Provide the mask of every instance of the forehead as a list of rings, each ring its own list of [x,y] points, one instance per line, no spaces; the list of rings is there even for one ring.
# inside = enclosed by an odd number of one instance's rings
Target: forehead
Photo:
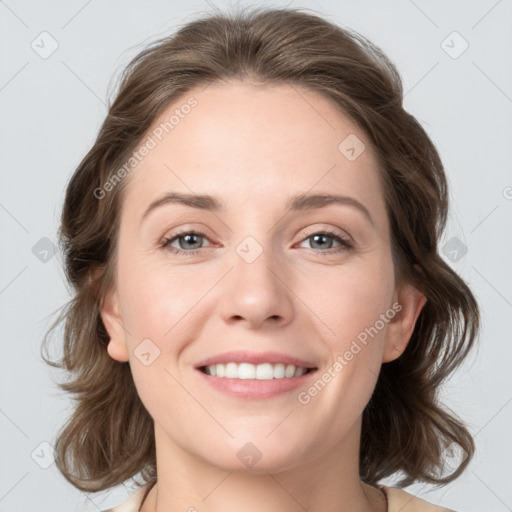
[[[324,96],[317,92],[293,84],[263,85],[237,81],[225,84],[215,83],[193,89],[168,106],[151,127],[144,138],[152,147],[129,175],[124,202],[131,205],[130,211],[139,211],[164,192],[173,191],[221,196],[226,208],[255,207],[284,204],[289,196],[307,191],[337,193],[349,195],[366,204],[376,218],[384,214],[384,203],[376,160],[368,136]]]

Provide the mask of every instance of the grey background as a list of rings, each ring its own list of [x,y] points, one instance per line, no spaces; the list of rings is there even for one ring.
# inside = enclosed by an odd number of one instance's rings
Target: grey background
[[[59,391],[54,382],[60,376],[39,359],[40,342],[55,313],[69,298],[62,270],[61,254],[52,255],[65,186],[71,174],[92,143],[104,116],[108,87],[127,62],[150,41],[173,30],[199,12],[211,10],[206,1],[90,1],[47,2],[0,0],[0,114],[1,166],[0,215],[2,242],[0,285],[0,307],[2,327],[0,437],[1,441],[0,510],[4,512],[77,510],[96,511],[123,501],[132,490],[128,484],[111,492],[87,495],[75,489],[62,477],[52,462],[51,444],[70,410],[71,401]],[[261,2],[257,4],[311,8],[332,20],[361,32],[383,48],[398,67],[404,80],[406,108],[422,123],[442,154],[451,187],[451,214],[442,244],[449,243],[445,259],[472,287],[484,313],[479,349],[442,390],[444,399],[468,424],[476,438],[477,454],[466,473],[452,484],[438,490],[419,484],[406,489],[428,500],[461,511],[512,511],[512,435],[512,386],[510,328],[512,308],[512,241],[510,226],[512,207],[512,59],[512,4],[510,0],[461,1],[312,1],[294,2]],[[51,49],[52,37],[59,46],[49,57],[40,53]],[[216,1],[218,8],[229,2]],[[469,46],[460,56],[466,41]]]

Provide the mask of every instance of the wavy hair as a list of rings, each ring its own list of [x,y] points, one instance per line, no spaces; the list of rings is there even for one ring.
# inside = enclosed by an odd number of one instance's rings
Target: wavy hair
[[[116,94],[93,145],[77,167],[67,186],[59,231],[59,244],[64,255],[65,273],[74,293],[46,334],[42,347],[43,360],[66,371],[68,379],[58,385],[73,396],[76,408],[58,434],[55,445],[57,467],[72,485],[86,492],[105,490],[140,474],[145,482],[156,481],[156,460],[153,421],[137,394],[129,364],[115,361],[107,353],[108,336],[99,312],[105,292],[114,284],[119,214],[126,180],[122,180],[100,200],[96,191],[122,167],[162,111],[198,85],[235,79],[302,86],[324,95],[368,135],[378,160],[391,229],[391,241],[396,283],[412,282],[427,298],[405,352],[397,360],[383,364],[374,392],[363,413],[360,454],[360,478],[370,484],[397,473],[402,475],[399,485],[407,486],[417,480],[442,485],[460,476],[474,453],[474,442],[464,423],[439,402],[438,390],[447,377],[460,366],[475,342],[479,327],[479,307],[467,284],[440,256],[437,245],[445,227],[448,208],[447,180],[438,151],[418,121],[404,109],[402,83],[398,71],[383,51],[361,35],[302,9],[255,8],[223,13],[214,10],[182,26],[175,33],[151,43],[129,62],[121,75]],[[444,448],[455,442],[468,456],[451,475],[442,474]],[[45,356],[49,333],[63,322],[63,352],[57,361]]]

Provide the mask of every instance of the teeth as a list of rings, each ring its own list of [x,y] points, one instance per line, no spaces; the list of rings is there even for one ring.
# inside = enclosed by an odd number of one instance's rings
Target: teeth
[[[299,367],[292,365],[285,365],[281,363],[275,364],[266,363],[255,365],[248,363],[242,363],[228,362],[230,363],[213,365],[205,367],[205,373],[209,375],[220,377],[238,379],[252,379],[267,380],[285,378],[298,377],[306,373],[307,368]]]

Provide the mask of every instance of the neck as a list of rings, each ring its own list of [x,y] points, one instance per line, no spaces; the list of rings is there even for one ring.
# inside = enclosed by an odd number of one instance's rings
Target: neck
[[[377,489],[361,482],[359,478],[359,461],[358,457],[359,433],[356,429],[337,446],[313,459],[286,469],[263,465],[263,458],[251,469],[244,470],[219,467],[182,449],[175,443],[155,423],[155,433],[158,481],[144,501],[141,512],[222,512],[240,510],[247,512],[260,512],[264,510],[278,510],[282,512],[294,512],[305,510],[312,512],[385,512],[387,508],[384,494]]]

